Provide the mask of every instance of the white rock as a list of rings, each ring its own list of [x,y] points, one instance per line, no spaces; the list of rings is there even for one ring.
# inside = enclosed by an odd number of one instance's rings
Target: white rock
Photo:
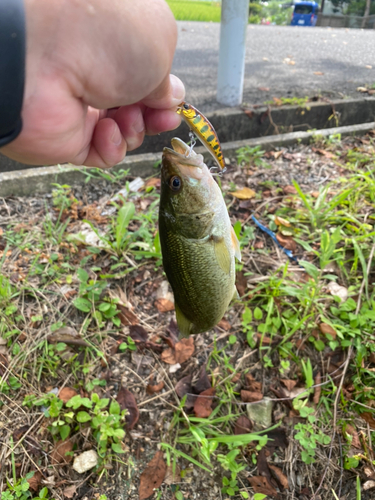
[[[158,288],[156,292],[156,299],[165,299],[170,301],[174,304],[174,298],[173,294],[170,290],[168,281],[162,281]]]
[[[178,371],[181,367],[182,366],[178,363],[175,364],[170,366],[169,371],[169,373],[173,374],[174,373]]]
[[[85,452],[74,458],[73,469],[80,474],[81,474],[95,467],[98,463],[98,455],[94,450],[90,450]]]
[[[348,297],[348,292],[347,288],[344,287],[339,285],[335,282],[334,281],[330,281],[327,287],[328,290],[332,295],[337,296],[341,299],[342,303],[346,301]]]
[[[375,481],[371,480],[366,481],[363,485],[363,488],[365,491],[369,489],[375,488]]]

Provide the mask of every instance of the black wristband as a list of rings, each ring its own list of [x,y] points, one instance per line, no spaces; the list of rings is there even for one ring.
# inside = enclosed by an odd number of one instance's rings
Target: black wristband
[[[22,129],[22,124],[21,113],[23,100],[25,73],[25,59],[26,41],[25,16],[23,0],[0,0],[0,147],[4,146],[16,138]]]

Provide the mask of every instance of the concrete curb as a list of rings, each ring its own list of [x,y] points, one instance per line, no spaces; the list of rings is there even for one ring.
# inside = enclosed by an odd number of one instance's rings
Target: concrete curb
[[[366,97],[365,98],[330,101],[320,101],[297,105],[271,106],[252,106],[240,108],[226,108],[207,114],[207,117],[213,125],[222,143],[300,131],[316,130],[329,128],[333,125],[340,126],[347,126],[372,122],[375,120],[375,97]],[[162,151],[163,147],[170,143],[172,137],[179,137],[183,140],[188,141],[188,128],[184,122],[178,129],[151,137],[147,136],[141,147],[127,155],[131,156]],[[16,162],[5,157],[0,152],[0,172],[6,172],[34,167]]]
[[[54,183],[67,184],[83,183],[86,177],[84,171],[86,167],[75,167],[67,165],[34,168],[10,172],[0,173],[0,197],[15,196],[30,196],[51,192]],[[264,150],[271,150],[277,147],[287,147],[298,142],[309,143],[314,136],[325,137],[336,134],[343,136],[364,134],[375,128],[375,122],[318,130],[307,132],[297,132],[222,143],[225,156],[232,157],[236,155],[236,151],[242,147],[254,147],[259,145]],[[161,160],[161,153],[148,153],[126,157],[123,162],[112,168],[111,173],[129,169],[131,174],[143,177],[155,174],[155,163]],[[203,146],[195,148],[196,152],[203,154],[206,159],[212,158]]]

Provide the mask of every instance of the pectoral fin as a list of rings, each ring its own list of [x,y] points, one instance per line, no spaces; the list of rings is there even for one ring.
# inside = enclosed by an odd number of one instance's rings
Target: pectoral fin
[[[234,287],[234,292],[231,300],[236,300],[240,299],[240,296],[236,287],[235,285]]]
[[[234,230],[232,226],[231,227],[231,239],[233,246],[235,254],[235,256],[240,263],[241,261],[241,257],[240,244]]]
[[[190,334],[193,327],[193,323],[190,322],[185,316],[180,309],[176,303],[175,304],[175,309],[176,317],[178,328],[180,332],[180,338],[189,337]]]
[[[214,244],[215,254],[220,267],[226,274],[229,274],[231,269],[231,256],[223,237],[219,237],[213,236]]]

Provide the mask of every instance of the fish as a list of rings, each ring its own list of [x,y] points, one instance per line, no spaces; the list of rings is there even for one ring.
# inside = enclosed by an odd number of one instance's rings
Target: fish
[[[161,189],[159,215],[159,234],[162,254],[163,266],[174,295],[176,318],[181,337],[208,331],[222,319],[232,299],[239,297],[235,285],[235,258],[241,260],[240,245],[231,223],[224,199],[218,185],[203,160],[203,156],[192,151],[187,157],[190,147],[177,137],[171,140],[173,150],[167,147],[163,149],[161,172]]]
[[[207,118],[198,110],[193,105],[183,102],[177,107],[177,113],[180,114],[191,130],[198,138],[203,145],[213,157],[218,165],[221,171],[225,171],[226,170],[224,158],[220,142],[214,128]]]

